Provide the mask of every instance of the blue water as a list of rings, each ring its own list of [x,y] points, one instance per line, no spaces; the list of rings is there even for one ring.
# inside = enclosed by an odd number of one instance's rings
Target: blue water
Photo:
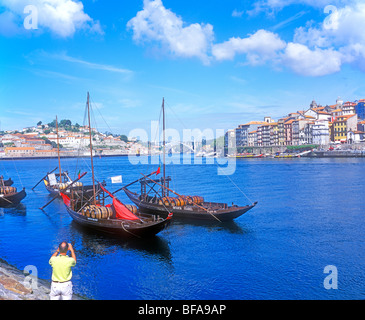
[[[154,239],[146,241],[135,239],[125,240],[94,233],[81,228],[74,223],[59,200],[55,201],[43,211],[38,209],[51,199],[41,183],[34,191],[30,190],[45,173],[58,165],[56,160],[24,160],[0,162],[0,171],[5,177],[11,176],[18,188],[25,187],[28,195],[17,209],[0,209],[0,257],[21,269],[28,265],[35,265],[39,278],[50,279],[51,271],[48,260],[60,242],[65,240],[74,244],[78,261],[73,273],[74,289],[76,293],[95,299],[302,299],[365,299],[365,244],[364,240],[365,214],[365,159],[302,159],[246,159],[236,162],[236,172],[229,177],[217,175],[217,164],[175,164],[166,166],[174,178],[173,189],[183,194],[202,195],[207,200],[245,205],[249,203],[246,197],[259,203],[256,207],[233,222],[225,224],[184,224],[176,221]],[[115,190],[122,185],[111,185],[109,177],[122,174],[124,184],[139,178],[141,172],[146,174],[157,169],[157,165],[131,165],[127,157],[95,159],[96,177],[100,180],[105,179],[110,189]],[[323,283],[326,276],[323,269],[328,265],[336,266],[338,273],[338,289],[326,289]],[[61,161],[73,176],[79,170],[75,167],[87,167],[89,161],[71,159]],[[119,193],[121,200],[129,203],[124,193]]]

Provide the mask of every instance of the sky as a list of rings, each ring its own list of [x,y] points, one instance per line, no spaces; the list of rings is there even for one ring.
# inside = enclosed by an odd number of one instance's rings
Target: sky
[[[39,120],[47,124],[55,119],[69,119],[74,123],[84,124],[87,92],[90,92],[94,123],[99,131],[125,135],[141,127],[152,137],[151,121],[158,121],[163,97],[165,100],[167,127],[178,129],[227,130],[252,120],[262,120],[267,115],[276,120],[291,112],[308,109],[312,99],[321,105],[334,104],[339,96],[346,102],[365,98],[365,2],[356,0],[345,1],[335,0],[259,0],[255,1],[213,0],[132,0],[0,0],[0,130],[15,130],[36,125]]]

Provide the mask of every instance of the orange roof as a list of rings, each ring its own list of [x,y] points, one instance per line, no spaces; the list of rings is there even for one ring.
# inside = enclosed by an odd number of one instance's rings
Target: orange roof
[[[252,125],[250,124],[255,125],[264,124],[268,122],[260,121],[251,121],[243,125]]]

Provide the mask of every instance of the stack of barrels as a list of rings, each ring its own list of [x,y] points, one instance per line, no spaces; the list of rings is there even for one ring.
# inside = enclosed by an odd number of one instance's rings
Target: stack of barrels
[[[113,210],[111,207],[107,207],[94,205],[91,205],[84,207],[81,212],[82,215],[88,217],[96,219],[109,219],[113,214]]]
[[[164,197],[158,200],[158,204],[168,206],[183,206],[187,204],[189,205],[193,204],[197,204],[199,205],[203,203],[204,202],[204,198],[199,196],[183,196],[183,195],[179,197]]]
[[[124,206],[134,214],[138,214],[137,213],[138,210],[136,206],[132,205],[126,205]]]
[[[57,185],[54,186],[59,188],[58,189],[62,191],[62,190],[66,189],[69,185],[69,183],[60,183]],[[76,182],[71,186],[74,187],[81,187],[83,186],[82,182]]]
[[[16,187],[4,186],[5,187],[0,187],[0,194],[5,195],[15,194],[17,191]]]

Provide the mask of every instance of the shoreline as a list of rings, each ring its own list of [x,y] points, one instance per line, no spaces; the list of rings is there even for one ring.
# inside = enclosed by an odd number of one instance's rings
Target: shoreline
[[[33,160],[52,159],[58,159],[58,156],[46,156],[42,157],[0,157],[0,160],[4,160],[8,161],[15,160]],[[110,155],[94,155],[93,158],[102,157],[100,158],[107,157],[127,157],[131,156],[133,157],[138,155],[132,154],[112,154]],[[60,156],[61,159],[68,159],[81,158],[85,158],[89,159],[91,157],[87,156],[83,156]]]
[[[51,282],[47,280],[38,278],[36,280],[37,285],[36,288],[29,288],[30,286],[26,280],[27,275],[22,271],[10,264],[6,261],[0,258],[0,300],[50,300],[49,295],[50,294]],[[87,300],[75,294],[74,294],[72,300]]]

